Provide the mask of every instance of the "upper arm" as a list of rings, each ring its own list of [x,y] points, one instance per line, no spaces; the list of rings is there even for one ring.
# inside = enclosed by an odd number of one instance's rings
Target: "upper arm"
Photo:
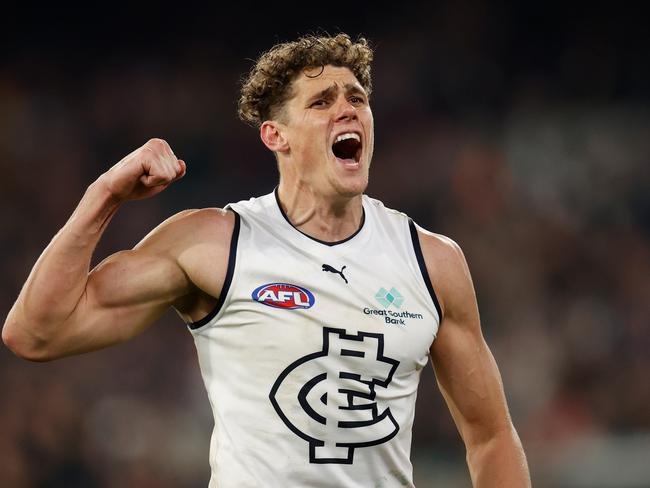
[[[233,219],[230,214],[216,209],[184,211],[163,222],[132,249],[116,253],[102,261],[89,273],[85,290],[75,310],[64,324],[65,334],[59,334],[55,340],[61,341],[61,345],[52,344],[53,349],[63,350],[65,355],[90,351],[128,340],[156,321],[173,305],[186,302],[201,291],[203,277],[195,264],[199,262],[202,254],[208,260],[212,260],[218,269],[221,261],[216,256],[205,256],[207,246],[213,253],[218,255],[222,248],[221,244]],[[216,284],[219,280],[219,270],[213,275]],[[215,283],[210,291],[217,294]]]
[[[469,270],[464,255],[456,243],[445,237],[420,231],[419,235],[426,265],[443,311],[443,318],[438,334],[431,347],[430,352],[437,381],[463,439],[468,447],[484,441],[511,425],[500,375],[494,359],[482,335],[476,298]]]

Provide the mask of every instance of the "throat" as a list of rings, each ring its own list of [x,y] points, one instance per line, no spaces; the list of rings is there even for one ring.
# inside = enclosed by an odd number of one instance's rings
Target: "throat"
[[[275,192],[276,201],[285,219],[298,231],[315,240],[328,244],[335,244],[349,239],[358,233],[363,226],[365,218],[365,214],[362,203],[361,194],[352,199],[342,206],[334,205],[328,205],[324,202],[313,199],[290,198],[286,198],[279,187]]]

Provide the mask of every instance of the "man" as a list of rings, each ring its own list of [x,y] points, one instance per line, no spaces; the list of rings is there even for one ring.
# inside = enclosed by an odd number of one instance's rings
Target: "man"
[[[163,140],[153,139],[124,158],[90,185],[74,213],[39,258],[4,324],[3,340],[16,354],[30,360],[44,361],[106,347],[132,338],[173,306],[187,323],[194,337],[215,421],[210,451],[211,487],[339,487],[412,486],[412,467],[409,459],[416,390],[421,370],[431,357],[441,389],[465,443],[472,481],[476,487],[525,487],[530,485],[524,452],[509,416],[498,370],[481,334],[474,292],[465,259],[455,242],[421,229],[405,216],[364,195],[373,151],[373,118],[369,104],[371,51],[364,39],[353,43],[346,34],[333,37],[308,37],[276,46],[260,57],[241,90],[240,117],[259,127],[261,139],[277,158],[281,182],[272,194],[219,209],[185,210],[162,223],[133,249],[112,255],[89,272],[91,255],[109,221],[124,201],[154,196],[185,175],[186,166]]]

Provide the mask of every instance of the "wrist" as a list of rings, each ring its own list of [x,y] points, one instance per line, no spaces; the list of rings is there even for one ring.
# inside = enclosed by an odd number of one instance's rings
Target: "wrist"
[[[104,173],[92,183],[88,186],[84,199],[88,195],[90,195],[92,199],[96,199],[102,206],[111,207],[118,207],[126,200],[116,195],[111,189],[107,173]]]
[[[111,193],[104,178],[101,177],[89,185],[80,202],[66,225],[71,232],[83,241],[83,236],[93,237],[101,234],[121,204],[121,200]]]

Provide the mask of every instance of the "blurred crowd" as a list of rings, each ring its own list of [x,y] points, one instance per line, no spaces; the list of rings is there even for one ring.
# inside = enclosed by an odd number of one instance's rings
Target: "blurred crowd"
[[[367,35],[376,45],[372,104],[376,123],[376,147],[368,194],[411,215],[422,227],[452,237],[463,249],[474,277],[485,336],[501,370],[513,418],[526,450],[537,487],[650,487],[647,454],[650,450],[650,298],[650,145],[649,76],[640,28],[633,14],[592,10],[568,18],[476,1],[423,6],[421,13],[372,11],[358,22],[337,22],[337,28]],[[256,131],[235,120],[239,79],[262,49],[309,30],[288,22],[281,37],[268,28],[235,47],[224,34],[187,35],[161,48],[127,39],[113,49],[105,38],[88,46],[40,41],[5,54],[0,61],[0,267],[0,315],[5,317],[37,257],[70,214],[89,182],[150,137],[164,137],[188,165],[188,176],[154,199],[126,204],[115,217],[97,251],[95,263],[114,251],[132,246],[163,219],[185,208],[216,206],[272,191],[277,181],[274,160],[258,141]],[[0,485],[10,487],[203,487],[209,478],[208,444],[212,421],[191,338],[179,318],[170,312],[160,323],[126,345],[48,364],[26,363],[0,347]],[[417,486],[469,486],[462,444],[430,371],[423,374],[416,413],[413,452]]]

